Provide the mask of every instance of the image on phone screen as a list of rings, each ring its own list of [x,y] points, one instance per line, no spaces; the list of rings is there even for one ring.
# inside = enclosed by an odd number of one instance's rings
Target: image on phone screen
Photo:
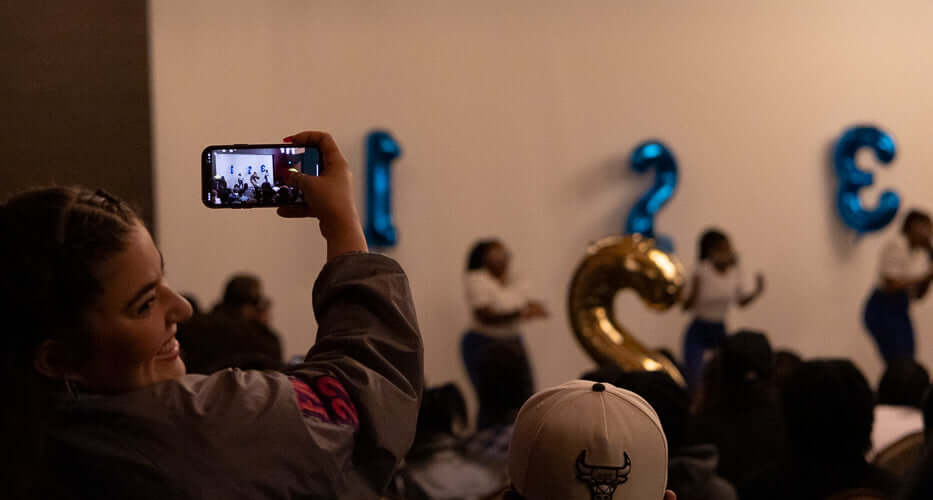
[[[304,202],[301,191],[284,183],[291,173],[300,172],[310,175],[320,175],[320,152],[314,147],[300,147],[284,144],[278,145],[213,146],[206,148],[202,157],[202,203],[213,208],[243,208],[267,206],[278,206],[300,204]]]

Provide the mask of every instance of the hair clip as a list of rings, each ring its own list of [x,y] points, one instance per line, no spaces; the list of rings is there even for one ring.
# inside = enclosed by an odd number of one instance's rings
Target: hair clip
[[[118,200],[113,196],[102,189],[95,190],[95,195],[101,197],[106,201],[113,204],[119,204],[119,200]]]

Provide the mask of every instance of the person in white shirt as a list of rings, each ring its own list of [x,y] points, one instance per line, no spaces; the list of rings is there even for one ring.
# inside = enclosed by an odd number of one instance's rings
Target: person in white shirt
[[[864,322],[886,363],[901,358],[913,358],[915,352],[914,329],[909,313],[910,302],[925,297],[933,280],[933,270],[930,265],[933,254],[933,222],[927,213],[912,210],[905,218],[900,235],[886,245],[881,253],[880,280],[864,307]]]
[[[685,377],[691,390],[696,389],[702,374],[705,351],[718,348],[726,336],[725,322],[730,306],[736,303],[742,307],[746,307],[756,300],[764,291],[764,276],[757,273],[755,289],[749,292],[746,288],[743,274],[738,264],[738,259],[727,236],[721,231],[710,229],[703,233],[699,242],[699,262],[686,298],[683,304],[684,310],[694,310],[694,319],[686,331],[684,343],[684,355]]]
[[[472,323],[461,344],[461,353],[470,379],[479,399],[478,430],[499,425],[507,425],[527,398],[534,392],[530,363],[521,336],[520,325],[528,320],[548,317],[547,309],[540,303],[529,299],[528,289],[509,274],[510,253],[499,240],[484,240],[475,244],[468,258],[465,280],[466,299],[471,311]]]

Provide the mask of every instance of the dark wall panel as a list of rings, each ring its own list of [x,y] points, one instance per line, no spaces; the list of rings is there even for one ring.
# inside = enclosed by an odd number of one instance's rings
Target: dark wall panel
[[[35,185],[75,183],[107,189],[135,204],[151,226],[153,216],[148,57],[147,8],[145,1],[96,0],[91,2],[68,0],[0,0],[0,174],[0,196],[5,197],[11,193]]]

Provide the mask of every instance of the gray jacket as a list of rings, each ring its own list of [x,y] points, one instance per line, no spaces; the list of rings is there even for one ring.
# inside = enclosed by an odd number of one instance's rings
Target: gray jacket
[[[322,270],[313,289],[313,307],[318,323],[317,339],[303,363],[282,373],[228,369],[209,376],[192,375],[115,396],[84,395],[63,398],[53,426],[44,465],[46,473],[40,494],[43,498],[258,499],[337,498],[374,498],[384,489],[413,440],[423,382],[423,349],[407,279],[396,262],[375,254],[350,254],[336,258]]]

